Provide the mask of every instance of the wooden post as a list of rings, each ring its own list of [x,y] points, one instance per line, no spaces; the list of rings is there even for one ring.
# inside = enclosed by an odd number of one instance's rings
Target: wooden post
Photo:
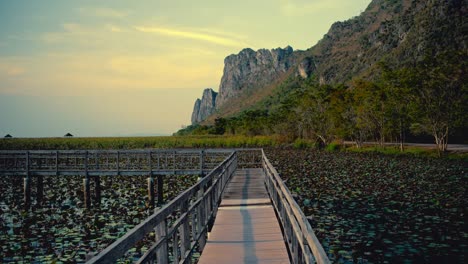
[[[166,235],[167,237],[167,227],[166,220],[163,220],[156,228],[156,241],[158,241],[162,239],[164,240],[162,244],[162,245],[157,252],[157,263],[166,264],[167,264],[169,260],[168,257],[168,244],[167,246],[168,241]]]
[[[84,180],[83,178],[83,184],[84,200],[85,208],[90,208],[91,206],[90,186],[90,182],[88,177],[87,176]]]
[[[85,158],[85,178],[83,181],[84,202],[86,208],[90,208],[91,206],[91,202],[90,183],[88,171],[88,151],[86,151]],[[75,159],[76,161],[76,158]]]
[[[200,251],[202,251],[204,248],[206,244],[206,231],[205,226],[206,228],[206,199],[204,198],[202,198],[202,200],[199,206],[198,211],[199,216],[198,227],[200,233],[199,246]],[[203,194],[200,194],[201,197],[203,197]]]
[[[31,184],[30,173],[30,166],[29,155],[29,151],[26,151],[26,175],[24,179],[24,199],[25,207],[28,208],[29,208],[31,201],[31,189],[30,182]]]
[[[154,178],[151,176],[147,178],[148,194],[149,206],[150,208],[154,208],[155,202],[154,185]]]
[[[189,224],[191,215],[186,211],[188,211],[189,207],[189,203],[190,202],[186,201],[181,205],[180,209],[182,213],[187,212],[187,216],[185,217],[187,217],[183,223],[179,228],[181,243],[181,254],[182,258],[184,257],[186,253],[190,248],[191,241],[190,240],[190,228]]]
[[[59,168],[59,154],[57,150],[55,153],[55,162],[56,176],[58,176]]]
[[[44,195],[43,186],[43,176],[37,176],[37,203],[38,205],[42,205],[43,199],[43,193]]]
[[[97,205],[99,205],[101,200],[101,191],[100,180],[100,176],[96,176],[94,177],[95,185],[95,197],[96,201],[95,201]]]
[[[120,173],[120,162],[119,164],[120,157],[120,153],[121,152],[117,151],[117,163],[116,161],[117,165],[117,175],[121,174]]]
[[[94,192],[95,190],[95,204],[98,205],[100,204],[101,198],[101,191],[100,180],[100,176],[95,176],[94,179],[95,187]],[[95,157],[95,170],[99,171],[100,169],[100,161],[99,152],[95,152],[94,159]]]
[[[30,177],[26,176],[24,179],[24,198],[25,208],[29,208],[31,201],[31,188],[30,183],[31,185],[31,181]]]
[[[152,175],[152,160],[151,151],[149,151],[148,156],[148,160],[149,174]]]
[[[157,174],[157,184],[158,200],[157,205],[161,207],[164,202],[164,198],[163,193],[164,195],[163,184],[164,182],[163,175],[159,174],[158,176]]]
[[[204,170],[204,150],[201,150],[200,155],[200,177],[203,177],[204,175],[203,168]]]
[[[173,166],[173,173],[175,176],[176,172],[175,174],[177,166],[175,165],[177,165],[176,156],[176,151],[173,151],[173,163],[174,161]]]
[[[179,263],[180,259],[179,246],[179,238],[177,230],[173,233],[172,242],[172,254],[173,256],[172,263]]]

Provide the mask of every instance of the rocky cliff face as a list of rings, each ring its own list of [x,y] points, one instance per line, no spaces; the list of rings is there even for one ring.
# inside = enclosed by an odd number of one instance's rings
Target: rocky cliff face
[[[210,88],[208,88],[204,90],[201,101],[200,99],[196,99],[194,106],[191,119],[192,124],[195,124],[200,122],[204,120],[210,115],[212,114],[215,108],[216,100],[218,93],[217,93]]]
[[[361,15],[346,21],[334,23],[328,32],[320,42],[309,50],[310,58],[315,62],[316,74],[321,84],[335,84],[349,81],[353,78],[364,75],[372,77],[376,63],[384,59],[398,65],[413,63],[430,54],[434,55],[449,50],[466,50],[466,36],[463,32],[464,27],[466,30],[467,0],[400,0],[396,1],[380,0],[373,0],[367,8]]]
[[[298,58],[298,53],[293,51],[292,47],[289,46],[284,49],[280,48],[269,50],[265,49],[261,49],[257,51],[247,48],[243,50],[238,54],[234,54],[226,57],[224,61],[225,65],[223,74],[219,88],[219,95],[210,89],[205,89],[201,100],[196,100],[192,114],[192,124],[196,124],[205,120],[216,109],[220,109],[229,99],[238,97],[240,94],[253,89],[261,88],[273,82],[281,77],[297,64]],[[312,59],[309,58],[301,62],[297,68],[296,74],[306,78],[310,73],[311,69]]]
[[[334,23],[322,40],[306,51],[295,51],[290,47],[269,50],[263,49],[256,51],[246,48],[238,54],[226,57],[224,70],[219,89],[219,95],[215,103],[219,116],[233,114],[251,106],[275,92],[272,86],[276,86],[290,74],[304,78],[312,76],[322,84],[331,84],[348,83],[354,78],[364,77],[371,80],[378,72],[377,63],[383,60],[396,66],[409,65],[425,57],[442,53],[466,53],[468,40],[467,30],[468,0],[373,0],[362,14],[349,20]],[[199,113],[194,113],[201,107],[196,107],[191,119],[200,122]]]
[[[224,65],[224,70],[219,89],[219,95],[215,106],[219,108],[223,106],[229,98],[235,97],[246,89],[253,88],[259,88],[268,84],[279,77],[283,73],[287,72],[294,64],[293,49],[289,46],[284,49],[280,48],[269,50],[265,49],[261,49],[257,51],[248,48],[243,50],[238,55],[231,55],[225,58]]]
[[[191,119],[191,123],[194,124],[198,123],[199,121],[198,117],[200,109],[201,101],[198,97],[195,102],[194,107],[192,113]]]

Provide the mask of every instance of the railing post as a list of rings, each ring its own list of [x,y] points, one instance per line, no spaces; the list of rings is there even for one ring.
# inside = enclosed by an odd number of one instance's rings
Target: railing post
[[[176,172],[175,174],[177,168],[176,164],[177,166],[176,156],[176,152],[174,149],[173,154],[173,163],[174,161],[173,168],[173,173],[175,176]]]
[[[120,153],[121,152],[117,151],[116,163],[117,167],[117,175],[121,174],[120,173]]]
[[[293,235],[292,236],[292,255],[293,263],[299,263],[299,247],[297,238],[294,232],[295,231],[292,231]]]
[[[149,174],[152,175],[152,154],[150,150],[148,153],[148,166]]]
[[[172,257],[173,255],[172,263],[179,263],[180,259],[179,246],[179,239],[178,232],[176,229],[173,234],[172,241]]]
[[[200,155],[200,177],[203,177],[204,175],[203,168],[204,170],[204,150],[201,150]]]
[[[57,150],[55,153],[56,158],[55,156],[55,162],[56,176],[58,176],[59,170],[59,153]]]
[[[200,235],[199,243],[200,251],[202,251],[206,243],[205,214],[205,206],[206,206],[204,197],[204,190],[203,188],[199,190],[197,199],[201,199],[201,201],[198,206],[197,211],[198,220],[197,223],[198,234]]]
[[[154,208],[155,204],[154,184],[154,179],[151,174],[147,179],[148,196],[149,206],[150,208]]]
[[[88,151],[86,151],[85,154],[85,161],[84,159],[85,165],[85,178],[83,181],[83,186],[85,205],[86,208],[90,208],[91,206],[91,202],[90,183],[88,171]]]
[[[168,244],[167,233],[167,225],[166,220],[163,220],[156,228],[156,241],[163,239],[162,246],[158,249],[157,254],[157,263],[166,264],[168,263],[168,247],[167,242]]]
[[[26,174],[24,178],[24,198],[25,208],[29,208],[31,201],[31,188],[30,183],[31,185],[30,170],[30,162],[29,151],[26,151]]]
[[[44,195],[43,186],[43,176],[37,176],[37,204],[40,205],[42,204]]]
[[[97,205],[99,205],[101,200],[101,191],[100,180],[100,176],[96,176],[94,177],[95,185],[95,197],[96,201],[95,201]]]
[[[181,254],[182,258],[184,258],[186,253],[190,248],[190,228],[189,223],[191,216],[187,211],[188,211],[189,207],[189,203],[188,201],[184,201],[180,208],[181,212],[182,213],[187,212],[186,220],[182,222],[184,223],[179,227],[180,236],[181,240],[181,250]]]
[[[164,202],[164,191],[163,189],[164,179],[162,174],[158,174],[157,177],[157,185],[158,199],[157,204],[158,206],[162,206]]]

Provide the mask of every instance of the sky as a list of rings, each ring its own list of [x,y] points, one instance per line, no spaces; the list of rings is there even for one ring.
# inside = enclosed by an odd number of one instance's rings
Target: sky
[[[111,0],[94,1],[88,0],[77,1],[45,0],[38,1],[16,0],[12,1],[0,1],[0,137],[10,134],[16,137],[60,137],[69,132],[78,137],[168,135],[189,124],[194,102],[201,95],[204,88],[218,89],[223,70],[224,58],[248,47],[253,49],[285,47],[289,45],[296,49],[308,49],[325,35],[333,22],[346,20],[358,15],[365,10],[371,0],[242,0],[232,1],[210,0],[141,0],[137,1]]]

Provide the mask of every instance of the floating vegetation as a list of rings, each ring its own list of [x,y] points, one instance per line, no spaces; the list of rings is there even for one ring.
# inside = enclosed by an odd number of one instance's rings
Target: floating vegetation
[[[146,176],[129,177],[119,176],[101,178],[101,201],[98,205],[93,198],[92,208],[88,210],[84,209],[82,186],[83,177],[44,177],[44,201],[42,206],[33,204],[30,210],[25,211],[23,206],[22,177],[0,177],[0,246],[1,250],[0,263],[83,263],[87,257],[101,251],[151,214],[155,210],[148,208]],[[197,181],[197,176],[164,176],[164,200],[168,201]],[[131,260],[140,257],[151,244],[152,240],[148,239],[138,244],[127,254],[127,259]],[[94,181],[90,181],[92,190]],[[33,176],[33,187],[36,182]]]
[[[267,155],[282,177],[308,218],[316,234],[333,262],[342,263],[466,263],[467,242],[468,235],[465,222],[468,208],[467,186],[468,176],[468,164],[466,160],[452,161],[441,159],[424,158],[366,153],[322,152],[300,150],[268,149]]]

